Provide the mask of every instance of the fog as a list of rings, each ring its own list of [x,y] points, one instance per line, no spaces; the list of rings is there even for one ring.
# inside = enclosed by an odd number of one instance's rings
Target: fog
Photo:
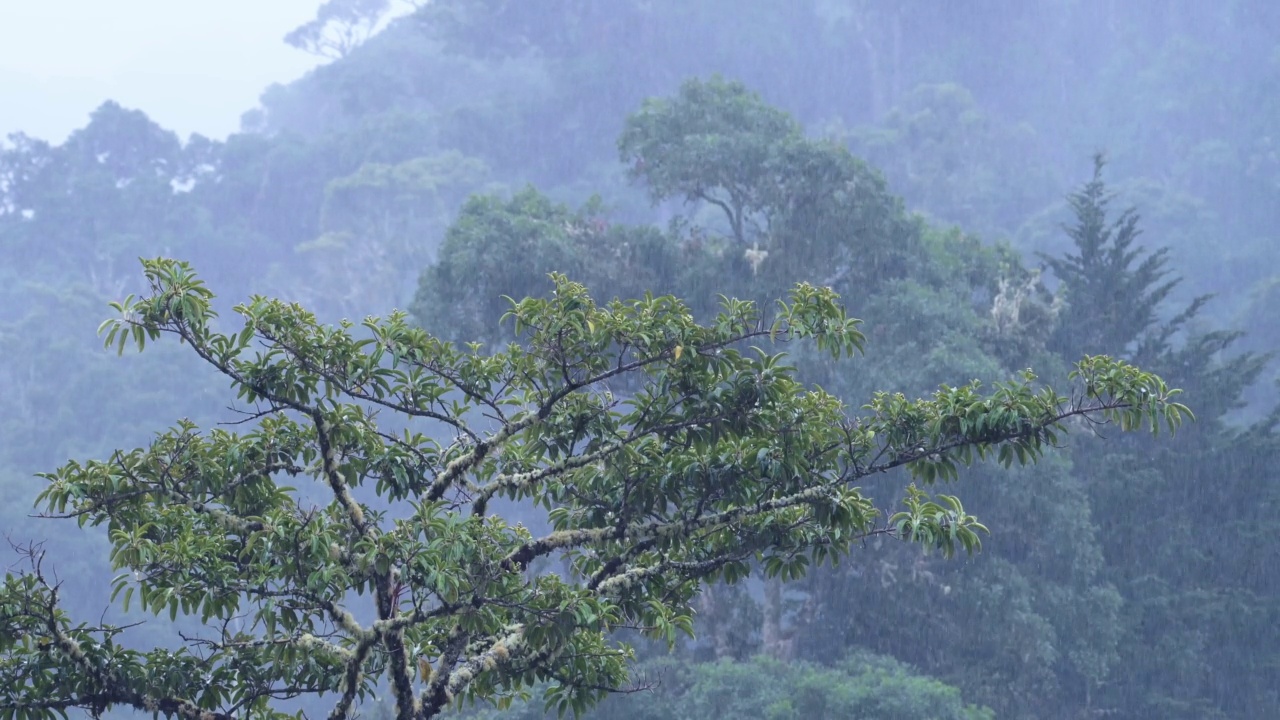
[[[293,80],[317,64],[317,59],[284,44],[280,38],[315,14],[315,0],[111,0],[43,0],[36,2],[5,0],[0,17],[0,134],[20,131],[57,142],[85,123],[90,111],[109,98],[129,107],[144,108],[156,121],[185,137],[193,132],[220,139],[239,128],[240,115],[254,104],[265,85]]]

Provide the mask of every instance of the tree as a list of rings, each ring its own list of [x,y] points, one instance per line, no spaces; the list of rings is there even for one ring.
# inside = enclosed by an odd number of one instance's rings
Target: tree
[[[552,295],[513,302],[508,316],[521,340],[491,355],[447,344],[408,324],[403,313],[325,328],[299,306],[258,296],[236,308],[245,328],[226,335],[214,329],[213,295],[185,262],[143,261],[151,293],[114,304],[122,317],[102,324],[108,346],[145,345],[170,334],[230,381],[252,424],[238,433],[181,422],[144,448],[58,469],[41,495],[46,512],[109,530],[117,596],[157,613],[198,618],[206,630],[177,648],[128,649],[120,626],[74,623],[59,607],[59,591],[37,549],[29,548],[30,569],[6,575],[0,605],[0,711],[44,719],[74,708],[128,707],[187,718],[280,717],[271,702],[298,696],[332,696],[331,718],[346,718],[379,681],[388,681],[399,718],[432,718],[454,699],[479,697],[504,706],[535,682],[548,682],[547,705],[578,712],[625,682],[630,649],[610,634],[627,627],[670,642],[691,628],[691,604],[703,582],[742,579],[754,560],[772,577],[795,578],[873,535],[901,538],[949,553],[978,550],[982,527],[955,497],[910,489],[903,510],[886,517],[853,483],[902,467],[924,484],[956,476],[957,465],[992,457],[1005,464],[1034,462],[1073,417],[1173,430],[1189,412],[1158,377],[1102,356],[1081,360],[1070,397],[1034,387],[1030,373],[983,396],[974,385],[942,388],[929,400],[878,393],[855,420],[836,397],[798,384],[780,356],[746,346],[804,341],[837,356],[861,350],[864,339],[831,290],[800,284],[769,318],[753,304],[728,299],[716,320],[702,326],[671,296],[596,306],[583,287],[554,274]],[[543,508],[547,530],[509,522],[492,509],[501,498]],[[637,389],[628,397],[613,396],[610,385],[628,377]],[[570,570],[557,574],[547,562],[558,557]],[[313,481],[294,490],[285,478]]]
[[[163,129],[138,110],[128,110],[113,102],[105,102],[93,112],[89,123],[58,146],[15,134],[9,147],[0,146],[0,207],[8,212],[0,212],[0,250],[27,274],[45,263],[53,265],[61,276],[78,275],[105,295],[122,294],[134,258],[155,253],[160,245],[185,250],[180,226],[194,230],[189,198],[174,189],[192,180],[179,138]]]
[[[176,397],[199,395],[191,387],[168,386],[169,377],[151,372],[145,387],[127,380],[120,363],[110,362],[88,338],[96,325],[93,308],[140,287],[135,258],[173,251],[213,260],[210,246],[218,245],[225,252],[232,242],[226,237],[211,238],[190,189],[201,174],[197,158],[186,150],[206,142],[195,135],[188,147],[141,112],[107,101],[94,111],[87,126],[73,133],[59,146],[17,134],[6,144],[0,144],[0,256],[6,260],[0,274],[0,390],[8,410],[0,420],[0,435],[5,436],[0,461],[23,478],[76,452],[99,452],[110,449],[96,443],[137,442],[150,431],[132,437],[126,427],[170,421]],[[161,353],[141,360],[161,373],[182,366],[165,359]],[[111,389],[119,390],[132,385],[136,391],[113,403],[106,402]],[[163,408],[162,420],[148,412]],[[12,527],[7,518],[0,518],[0,526]],[[87,414],[100,422],[84,423]]]
[[[1040,255],[1059,282],[1067,303],[1049,347],[1060,352],[1102,352],[1103,347],[1112,352],[1130,351],[1146,358],[1167,348],[1169,339],[1194,317],[1209,297],[1201,297],[1167,323],[1160,324],[1160,308],[1181,279],[1166,280],[1170,273],[1167,246],[1150,252],[1134,244],[1141,234],[1137,209],[1128,208],[1111,221],[1107,213],[1113,197],[1102,180],[1105,158],[1100,154],[1095,155],[1093,178],[1068,198],[1075,222],[1062,228],[1072,243],[1074,253],[1059,257]]]
[[[1126,668],[1125,681],[1100,684],[1092,696],[1099,707],[1114,708],[1129,718],[1261,717],[1275,714],[1280,698],[1252,678],[1277,660],[1275,619],[1280,607],[1274,598],[1275,570],[1257,554],[1278,531],[1273,515],[1256,511],[1277,502],[1273,477],[1280,413],[1273,411],[1247,426],[1231,416],[1245,406],[1246,393],[1264,372],[1269,356],[1233,350],[1244,333],[1196,328],[1207,298],[1198,298],[1180,310],[1167,307],[1170,290],[1181,280],[1167,266],[1167,247],[1148,251],[1134,245],[1141,231],[1137,211],[1129,209],[1109,219],[1110,193],[1101,179],[1102,159],[1096,158],[1093,178],[1069,198],[1075,221],[1065,228],[1074,245],[1063,257],[1046,259],[1065,290],[1064,316],[1054,339],[1060,353],[1086,352],[1105,345],[1162,374],[1195,398],[1199,419],[1174,450],[1131,437],[1109,445],[1106,452],[1076,453],[1074,460],[1088,490],[1105,560],[1105,577],[1114,583],[1123,600],[1118,648],[1119,663]],[[1202,539],[1205,517],[1223,518],[1210,539]],[[1238,631],[1243,618],[1250,618],[1250,632]]]
[[[486,195],[475,196],[467,201],[446,233],[434,263],[423,270],[411,309],[414,319],[426,327],[437,328],[444,339],[502,345],[511,339],[511,329],[497,327],[497,321],[510,306],[505,297],[522,297],[540,293],[547,273],[555,271],[571,275],[594,292],[608,291],[611,297],[638,297],[648,291],[667,292],[674,286],[686,287],[691,283],[678,281],[703,259],[655,228],[612,223],[598,198],[575,211],[528,187],[507,199]]]
[[[692,80],[683,84],[676,99],[648,99],[640,110],[630,116],[618,144],[622,161],[630,166],[631,177],[644,180],[655,203],[672,197],[713,205],[724,213],[733,240],[742,246],[767,234],[766,221],[759,218],[775,203],[778,158],[788,141],[802,140],[801,128],[786,112],[770,107],[741,84],[713,78],[707,82]]]
[[[843,129],[832,128],[836,135],[847,138],[853,152],[881,171],[910,207],[926,212],[941,223],[956,223],[970,232],[993,238],[1005,233],[1005,223],[1021,221],[1038,209],[1051,188],[1059,188],[1049,169],[1027,168],[1026,157],[1035,151],[1035,136],[1028,126],[1004,122],[988,114],[967,88],[951,83],[920,85],[901,95],[888,114],[876,117],[876,124]]]
[[[906,275],[910,263],[922,261],[919,229],[876,172],[835,143],[806,138],[795,120],[740,84],[715,78],[684,82],[675,98],[652,98],[629,117],[617,146],[632,178],[645,184],[654,203],[675,199],[708,207],[723,217],[725,257],[743,257],[758,297],[777,296],[797,280],[813,280],[845,291],[860,300],[886,283]]]
[[[318,9],[316,18],[296,28],[285,36],[284,41],[291,46],[321,57],[333,59],[341,59],[365,42],[379,30],[384,17],[391,9],[389,0],[327,0]]]
[[[321,236],[296,248],[299,254],[309,258],[312,271],[305,274],[305,292],[329,307],[337,307],[344,315],[357,316],[373,307],[393,307],[401,301],[420,269],[430,261],[450,221],[452,212],[484,179],[487,169],[480,161],[453,153],[417,158],[396,164],[368,163],[351,175],[331,181],[325,189],[325,201],[321,211]]]

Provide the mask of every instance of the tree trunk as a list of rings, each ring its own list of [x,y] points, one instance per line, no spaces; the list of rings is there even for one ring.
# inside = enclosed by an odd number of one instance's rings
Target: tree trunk
[[[709,633],[712,640],[715,658],[719,660],[733,657],[732,648],[729,638],[729,624],[724,621],[723,613],[727,610],[721,606],[723,587],[715,584],[709,584],[701,592],[701,604],[703,613],[709,627]]]
[[[789,660],[792,654],[792,643],[791,633],[784,631],[782,627],[783,603],[783,588],[781,579],[765,579],[762,636],[762,649],[765,654],[776,659]]]

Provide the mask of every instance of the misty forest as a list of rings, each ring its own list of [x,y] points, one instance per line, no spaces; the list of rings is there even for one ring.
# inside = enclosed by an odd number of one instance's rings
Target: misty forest
[[[1270,0],[991,0],[330,0],[282,41],[323,60],[298,81],[267,87],[229,138],[179,137],[136,109],[105,101],[61,144],[20,132],[0,143],[0,520],[6,576],[0,591],[0,720],[88,717],[243,718],[598,718],[1194,720],[1280,717],[1280,387],[1280,4]]]

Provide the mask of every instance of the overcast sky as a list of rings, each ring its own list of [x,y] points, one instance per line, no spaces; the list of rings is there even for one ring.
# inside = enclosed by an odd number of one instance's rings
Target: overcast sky
[[[60,143],[70,131],[86,125],[88,114],[108,98],[147,113],[152,119],[186,139],[192,131],[221,139],[238,128],[240,114],[254,106],[261,91],[271,83],[292,81],[320,60],[282,43],[285,33],[312,18],[321,0],[0,0],[0,138],[16,131]]]

